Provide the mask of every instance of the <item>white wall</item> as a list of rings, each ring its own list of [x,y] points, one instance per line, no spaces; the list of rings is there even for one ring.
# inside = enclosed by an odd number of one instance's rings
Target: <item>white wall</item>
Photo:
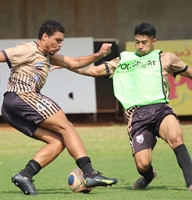
[[[95,82],[94,78],[76,74],[72,72],[65,69],[60,69],[50,72],[48,77],[47,82],[41,92],[51,98],[58,103],[66,114],[89,113],[96,113],[96,99]],[[92,54],[94,50],[94,43],[93,38],[89,37],[83,37],[81,38],[65,38],[62,48],[59,53],[73,57],[87,55]],[[10,71],[8,67],[7,63],[0,63],[0,106],[2,105],[3,95],[6,89],[7,84]],[[0,40],[0,51],[7,48],[12,47],[21,42],[35,41],[37,39],[16,39],[12,40]],[[70,94],[74,97],[72,99]]]

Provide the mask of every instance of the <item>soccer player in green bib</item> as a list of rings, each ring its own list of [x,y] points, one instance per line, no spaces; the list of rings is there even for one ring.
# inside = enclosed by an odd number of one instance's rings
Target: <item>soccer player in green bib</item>
[[[108,78],[113,78],[113,85],[115,97],[121,102],[125,110],[125,114],[128,120],[128,133],[130,140],[131,147],[134,159],[138,172],[141,176],[132,186],[133,189],[143,189],[147,187],[153,179],[157,176],[157,172],[153,169],[152,162],[152,151],[154,148],[158,137],[166,141],[171,148],[175,153],[178,164],[182,170],[186,185],[188,191],[192,191],[192,161],[183,140],[182,131],[177,116],[169,105],[169,85],[167,80],[168,74],[174,77],[178,75],[184,76],[192,79],[192,68],[188,66],[175,55],[169,52],[163,52],[159,50],[154,50],[154,46],[156,41],[156,30],[153,25],[146,23],[141,23],[135,28],[134,33],[136,52],[129,52],[125,51],[120,54],[120,56],[108,62],[105,62],[98,66],[91,66],[81,69],[74,70],[74,72],[90,76],[104,76]]]

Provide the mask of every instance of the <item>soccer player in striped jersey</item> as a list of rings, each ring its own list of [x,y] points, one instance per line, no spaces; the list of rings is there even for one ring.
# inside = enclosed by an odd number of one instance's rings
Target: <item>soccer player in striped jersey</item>
[[[33,139],[39,140],[44,142],[45,146],[36,152],[33,158],[29,161],[24,169],[17,173],[12,178],[12,182],[22,190],[25,195],[36,195],[38,194],[33,184],[32,178],[43,168],[48,165],[66,148],[71,156],[73,157],[77,165],[84,173],[86,187],[108,186],[117,183],[117,178],[106,178],[92,168],[90,157],[88,157],[81,139],[74,128],[72,123],[68,119],[58,104],[48,97],[40,93],[46,81],[51,65],[58,65],[70,70],[72,70],[84,67],[94,62],[107,55],[111,52],[111,44],[104,43],[99,51],[99,52],[86,56],[73,58],[65,55],[58,54],[64,39],[65,29],[60,23],[54,20],[47,20],[40,27],[38,35],[38,40],[26,43],[20,43],[16,46],[0,51],[0,62],[6,62],[11,70],[11,71],[6,92],[5,91],[2,107],[2,116],[5,121],[13,127]]]

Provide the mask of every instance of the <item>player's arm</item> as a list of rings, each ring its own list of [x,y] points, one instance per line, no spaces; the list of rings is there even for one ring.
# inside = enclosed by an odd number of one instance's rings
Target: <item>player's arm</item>
[[[6,60],[4,54],[3,55],[2,51],[0,51],[0,62],[6,62]]]
[[[107,78],[111,78],[113,75],[115,70],[119,63],[119,57],[116,58],[110,61],[106,61],[99,65],[98,66],[92,65],[78,69],[69,70],[82,75],[83,75],[95,77],[102,76]],[[53,66],[50,71],[62,68],[59,66]]]
[[[81,69],[71,70],[72,71],[82,75],[90,76],[94,77],[103,76],[107,78],[108,78],[114,73],[113,70],[112,66],[110,65],[106,62],[106,63],[101,64],[97,66],[95,66],[93,65],[82,68]]]
[[[85,67],[80,69],[74,70],[73,71],[79,74],[82,74],[83,75],[96,77],[101,76],[108,78],[111,78],[113,75],[116,68],[119,64],[119,57],[116,58],[110,61],[106,61],[101,64],[97,66],[92,65],[90,66]]]
[[[170,66],[169,71],[169,72],[172,76],[176,77],[178,75],[184,76],[189,78],[192,79],[192,68],[188,66],[186,66],[186,64],[180,59],[175,55],[169,52],[165,53],[169,55]]]
[[[181,75],[189,78],[192,79],[192,67],[189,67],[187,65],[184,71],[179,73],[179,75]]]
[[[53,56],[51,56],[50,61],[51,64],[56,66],[60,66],[67,69],[72,70],[78,69],[89,65],[97,61],[103,57],[104,57],[110,53],[111,51],[111,44],[107,43],[104,43],[100,49],[99,52],[91,54],[92,55],[78,57],[74,58],[67,56],[62,55],[60,54],[56,54]]]

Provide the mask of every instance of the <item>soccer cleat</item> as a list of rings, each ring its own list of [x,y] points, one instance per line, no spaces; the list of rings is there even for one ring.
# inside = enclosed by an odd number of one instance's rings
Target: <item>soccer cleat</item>
[[[84,183],[87,188],[91,188],[101,186],[110,186],[117,183],[119,181],[115,178],[108,178],[100,175],[102,174],[99,172],[95,172],[91,174],[85,174],[84,176],[85,178]]]
[[[143,177],[141,177],[133,184],[132,189],[144,189],[149,185],[152,180],[149,182],[142,176]],[[153,178],[154,179],[157,175],[156,171],[153,171],[153,175],[154,173]]]
[[[191,185],[187,187],[188,192],[189,191],[192,191],[192,183]]]
[[[38,194],[35,189],[35,187],[33,183],[33,180],[27,177],[23,176],[19,173],[15,174],[12,178],[12,181],[15,185],[16,186],[20,188],[26,196],[27,195],[38,195]]]

